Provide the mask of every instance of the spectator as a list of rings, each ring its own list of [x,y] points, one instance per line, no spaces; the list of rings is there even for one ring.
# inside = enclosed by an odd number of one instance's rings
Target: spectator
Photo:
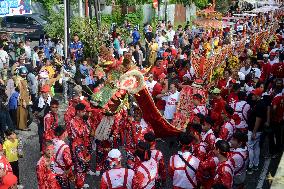
[[[30,39],[26,39],[25,43],[23,47],[25,50],[25,54],[27,59],[30,60],[32,57],[32,53],[30,43],[31,42]]]
[[[83,56],[83,49],[84,47],[82,42],[78,40],[80,39],[79,38],[78,34],[74,34],[73,37],[73,42],[71,42],[70,47],[69,46],[71,52],[71,56],[75,57],[75,60],[76,62],[82,60]]]
[[[9,57],[7,52],[3,49],[4,47],[4,45],[2,44],[0,44],[0,78],[2,78],[5,82],[7,79],[7,69],[9,65]]]

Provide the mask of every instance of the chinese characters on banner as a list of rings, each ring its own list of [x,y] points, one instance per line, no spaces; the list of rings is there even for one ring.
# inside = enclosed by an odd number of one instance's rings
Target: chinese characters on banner
[[[6,16],[21,15],[26,14],[30,14],[32,13],[31,6],[31,0],[0,0],[0,17]]]

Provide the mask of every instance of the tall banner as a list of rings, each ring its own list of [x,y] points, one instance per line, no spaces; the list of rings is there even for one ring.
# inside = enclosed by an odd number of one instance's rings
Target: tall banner
[[[0,17],[8,16],[19,15],[28,14],[32,14],[31,5],[31,0],[0,0]]]

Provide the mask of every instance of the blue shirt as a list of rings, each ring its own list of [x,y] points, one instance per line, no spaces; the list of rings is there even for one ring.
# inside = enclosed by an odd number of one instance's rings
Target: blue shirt
[[[132,34],[133,39],[133,43],[136,44],[140,39],[140,35],[138,31],[136,29]]]
[[[19,92],[15,91],[16,92],[12,93],[11,98],[10,96],[8,107],[9,105],[9,110],[15,109],[13,110],[17,109],[18,103]]]
[[[72,49],[77,50],[75,54],[76,61],[77,60],[79,59],[82,58],[83,55],[82,50],[80,50],[78,49],[83,49],[83,43],[79,41],[77,43],[73,42],[70,44],[70,49]]]
[[[80,73],[85,76],[85,79],[86,85],[90,85],[93,84],[93,80],[92,79],[89,75],[89,70],[87,66],[81,64],[79,67]]]

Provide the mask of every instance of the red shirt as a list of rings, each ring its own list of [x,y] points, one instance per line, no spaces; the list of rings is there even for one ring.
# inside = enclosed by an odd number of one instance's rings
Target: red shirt
[[[272,106],[276,106],[276,110],[273,112],[272,117],[273,122],[280,123],[282,120],[283,122],[284,108],[284,96],[282,95],[277,95],[273,98],[272,105]]]
[[[278,78],[284,78],[284,63],[276,63],[272,65],[271,71],[273,75],[274,76]]]
[[[151,73],[153,74],[153,78],[156,82],[157,81],[159,76],[163,73],[166,74],[167,73],[165,68],[161,65],[160,67],[154,66],[151,71]]]
[[[159,83],[156,83],[154,87],[153,88],[152,96],[153,96],[156,106],[158,109],[159,110],[164,110],[166,103],[164,100],[158,99],[155,97],[160,94],[161,94],[162,90],[163,90],[163,86]]]
[[[272,67],[269,63],[263,63],[262,65],[262,69],[260,70],[262,70],[260,79],[263,81],[267,79],[270,75]]]

